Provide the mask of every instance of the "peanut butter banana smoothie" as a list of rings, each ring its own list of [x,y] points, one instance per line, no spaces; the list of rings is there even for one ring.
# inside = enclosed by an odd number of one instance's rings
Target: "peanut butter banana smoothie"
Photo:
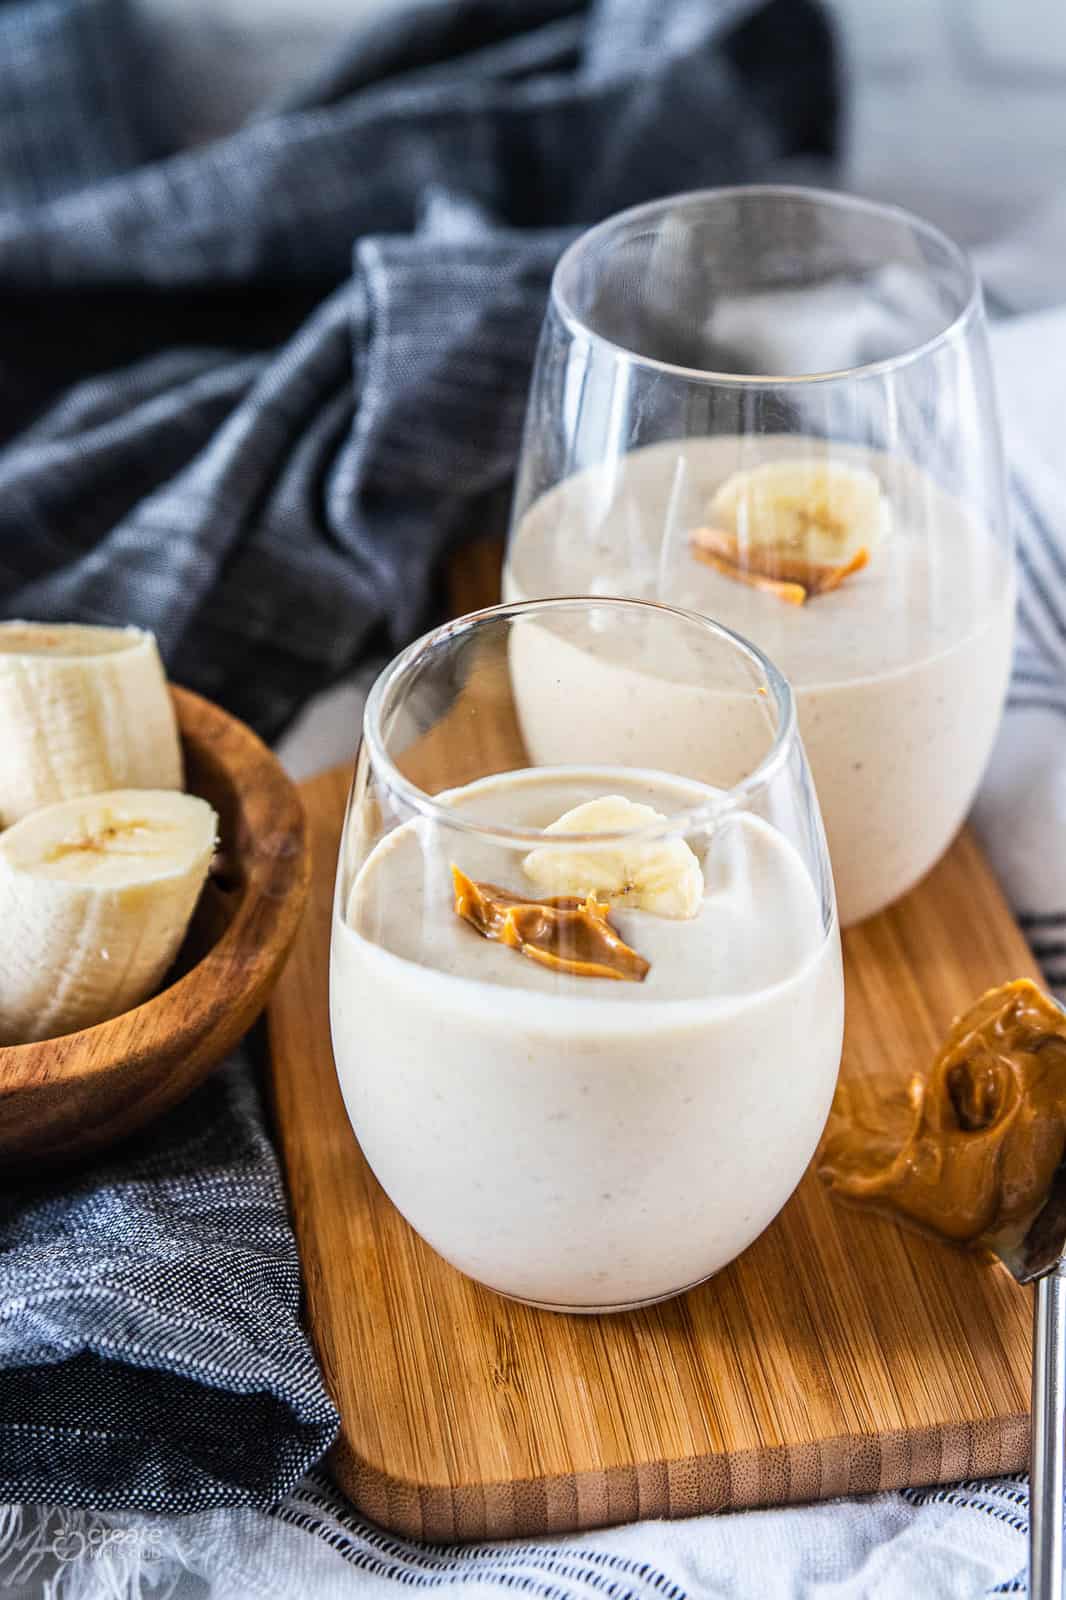
[[[570,594],[629,595],[668,602],[720,620],[764,649],[792,684],[828,836],[841,919],[845,925],[869,915],[910,888],[941,855],[969,808],[995,736],[1009,675],[1014,598],[1010,561],[988,531],[923,471],[902,458],[799,436],[691,438],[649,446],[565,479],[532,504],[513,532],[504,582],[507,599]],[[607,626],[578,663],[569,644],[548,632],[525,634],[520,712],[529,747],[539,761],[566,762],[594,753],[616,708],[639,700],[644,717],[660,729],[663,762],[691,743],[697,721],[715,715],[727,731],[732,721],[728,694],[705,692],[696,662],[617,649]],[[749,756],[737,739],[736,758],[742,768]],[[575,698],[578,681],[595,690]]]
[[[841,1049],[842,999],[838,935],[825,929],[812,882],[796,849],[763,819],[737,812],[687,837],[660,834],[668,816],[709,797],[666,777],[620,769],[520,771],[481,780],[445,797],[456,816],[547,830],[544,843],[520,855],[475,833],[446,840],[428,819],[413,819],[385,836],[368,857],[334,916],[331,991],[335,1054],[346,1105],[368,1161],[394,1203],[434,1248],[466,1273],[507,1294],[552,1307],[607,1308],[651,1301],[700,1281],[730,1261],[764,1229],[792,1192],[816,1147],[832,1099]],[[623,840],[599,846],[591,836],[608,830]]]
[[[716,1273],[762,1233],[793,1192],[818,1146],[836,1084],[844,1023],[840,944],[828,855],[787,683],[757,650],[707,619],[636,601],[571,599],[501,607],[450,623],[409,648],[382,675],[370,693],[339,863],[331,943],[331,1029],[340,1087],[361,1150],[390,1199],[430,1246],[459,1269],[498,1292],[552,1309],[604,1312],[678,1294]],[[698,693],[729,690],[730,721],[704,716],[688,750],[666,748],[673,729],[648,723],[641,703],[600,704],[601,728],[586,758],[539,765],[520,720],[547,670],[555,697],[585,696],[594,711],[601,691],[592,643],[608,635],[636,661],[661,658],[698,671]],[[559,647],[545,664],[544,639]]]

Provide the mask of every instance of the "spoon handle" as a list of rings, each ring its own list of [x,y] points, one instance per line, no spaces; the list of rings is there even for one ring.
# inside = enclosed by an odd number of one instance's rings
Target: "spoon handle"
[[[1057,1267],[1036,1281],[1033,1341],[1032,1390],[1032,1438],[1030,1484],[1030,1600],[1063,1600],[1063,1541],[1066,1387],[1066,1264],[1060,1262]]]

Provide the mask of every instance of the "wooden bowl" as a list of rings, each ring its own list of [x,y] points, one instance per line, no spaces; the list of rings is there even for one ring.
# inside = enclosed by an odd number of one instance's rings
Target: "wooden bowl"
[[[232,1049],[262,1010],[295,935],[307,894],[311,866],[306,824],[298,792],[272,754],[246,726],[195,693],[172,689],[186,759],[186,788],[210,802],[220,818],[220,848],[180,953],[163,989],[148,1001],[110,1021],[48,1041],[0,1048],[0,1177],[87,1154],[128,1135],[186,1096]]]

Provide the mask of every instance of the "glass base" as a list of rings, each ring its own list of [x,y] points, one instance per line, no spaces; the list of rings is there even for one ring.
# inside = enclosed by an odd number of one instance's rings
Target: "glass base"
[[[487,1284],[482,1285],[508,1300],[534,1309],[560,1314],[593,1316],[619,1314],[648,1308],[682,1296],[699,1287],[718,1274],[719,1268],[680,1287],[650,1297],[621,1302],[593,1305],[582,1305],[546,1302],[508,1293]]]

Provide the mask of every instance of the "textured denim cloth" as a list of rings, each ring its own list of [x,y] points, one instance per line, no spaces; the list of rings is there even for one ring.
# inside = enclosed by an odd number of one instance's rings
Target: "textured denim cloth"
[[[0,1499],[44,1499],[70,1504],[180,1511],[227,1503],[270,1505],[330,1445],[337,1421],[298,1319],[300,1276],[278,1168],[249,1069],[234,1061],[132,1148],[56,1182],[0,1192]]]
[[[272,737],[307,698],[373,650],[400,645],[434,612],[439,566],[457,540],[500,523],[513,471],[531,359],[552,263],[575,227],[665,190],[760,177],[776,159],[830,152],[837,105],[830,33],[808,0],[464,0],[420,9],[362,33],[307,92],[217,144],[167,156],[166,100],[129,8],[118,0],[8,0],[0,18],[0,616],[137,623],[155,630],[173,676],[222,702]],[[298,1322],[298,1268],[277,1168],[247,1066],[237,1063],[107,1163],[31,1190],[0,1191],[0,1499],[175,1512],[278,1500],[327,1446],[336,1423]]]

